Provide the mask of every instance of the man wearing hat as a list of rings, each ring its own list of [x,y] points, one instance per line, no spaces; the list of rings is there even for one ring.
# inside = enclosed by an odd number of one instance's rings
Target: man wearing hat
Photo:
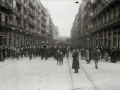
[[[100,60],[100,55],[101,53],[97,45],[96,48],[93,53],[93,57],[95,64],[95,68],[98,69],[98,60]]]

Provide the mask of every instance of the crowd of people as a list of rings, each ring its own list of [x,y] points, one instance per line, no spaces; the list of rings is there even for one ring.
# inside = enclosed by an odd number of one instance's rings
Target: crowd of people
[[[109,61],[110,60],[111,62],[116,63],[117,61],[120,61],[120,49],[118,48],[107,46],[105,49],[104,47],[98,47],[99,50],[99,49],[101,54],[100,54],[100,59],[104,59],[105,61]],[[96,47],[87,49],[87,48],[83,48],[81,49],[81,58],[83,59],[85,57],[87,61],[89,59],[89,60],[92,60],[94,57],[93,57],[93,53]],[[89,58],[88,57],[89,57]],[[88,58],[88,59],[87,59]]]
[[[66,57],[68,58],[69,54],[69,50],[72,54],[73,59],[72,68],[73,70],[74,68],[76,73],[77,73],[79,68],[80,68],[79,65],[79,52],[81,55],[81,59],[85,59],[88,65],[92,59],[93,60],[95,61],[95,68],[98,69],[98,60],[103,59],[106,61],[110,61],[114,63],[117,63],[115,62],[120,61],[120,49],[113,47],[115,48],[113,48],[109,46],[105,48],[103,47],[99,47],[97,46],[93,48],[89,48],[89,49],[85,47],[80,47],[72,45],[65,45],[67,44],[58,45],[54,44],[56,45],[45,44],[42,44],[38,46],[33,45],[32,47],[32,45],[28,45],[24,47],[18,48],[12,48],[1,46],[0,47],[0,61],[3,61],[3,63],[5,59],[20,59],[18,58],[22,57],[20,58],[27,57],[31,60],[37,57],[41,57],[41,60],[45,59],[46,60],[51,57],[53,57],[56,61],[57,59],[57,64],[59,65],[63,65],[63,58]]]
[[[64,56],[68,57],[68,45],[51,45],[43,44],[41,45],[40,45],[36,47],[37,46],[28,45],[25,47],[16,48],[12,48],[1,46],[0,47],[0,61],[3,61],[3,63],[5,59],[19,59],[21,56],[21,58],[25,57],[29,57],[30,60],[32,60],[32,58],[41,57],[42,61],[44,59],[46,60],[51,57],[55,58],[57,60],[57,64],[59,63],[60,65],[63,64],[63,57],[66,57]]]
[[[101,59],[102,61],[102,59],[106,61],[107,63],[107,61],[111,61],[113,63],[117,63],[115,62],[120,61],[120,49],[118,48],[107,46],[106,48],[104,47],[99,47],[97,46],[93,48],[88,48],[90,49],[82,47],[80,51],[81,53],[81,59],[85,58],[85,59],[88,65],[88,62],[89,64],[92,59],[95,61],[95,66],[96,70],[98,68],[97,64],[99,59],[100,60]]]

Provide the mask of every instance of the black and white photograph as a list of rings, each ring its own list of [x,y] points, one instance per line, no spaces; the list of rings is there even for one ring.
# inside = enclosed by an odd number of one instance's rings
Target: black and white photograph
[[[120,90],[120,0],[0,0],[0,90]]]

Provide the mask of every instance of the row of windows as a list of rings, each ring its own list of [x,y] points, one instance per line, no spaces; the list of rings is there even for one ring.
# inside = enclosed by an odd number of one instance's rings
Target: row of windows
[[[102,16],[98,17],[99,18],[94,21],[93,20],[93,24],[90,24],[88,27],[88,29],[92,28],[91,29],[98,26],[110,21],[111,20],[117,17],[118,17],[120,12],[119,7],[115,8],[114,10],[112,9],[104,14]]]
[[[36,29],[35,28],[30,26],[29,24],[22,20],[17,19],[13,21],[16,23],[16,26],[20,28],[21,27],[25,29],[26,30],[34,31],[37,32],[35,30],[39,30],[40,26],[39,29],[37,26]],[[8,23],[8,16],[4,15],[4,18],[3,15],[4,14],[0,13],[0,22],[2,25],[4,24],[5,25],[9,24]],[[10,19],[9,19],[9,22],[13,23],[11,22],[14,20]],[[5,20],[4,21],[1,19],[4,19],[5,17]],[[3,22],[5,23],[1,23],[2,22]],[[15,21],[16,21],[17,22],[15,22]]]

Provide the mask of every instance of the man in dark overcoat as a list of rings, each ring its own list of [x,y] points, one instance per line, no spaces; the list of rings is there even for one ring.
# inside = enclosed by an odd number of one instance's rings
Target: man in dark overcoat
[[[3,54],[3,58],[6,59],[6,50],[4,46],[2,50]]]
[[[0,47],[0,61],[3,61],[4,62],[3,54],[1,46]]]
[[[32,59],[33,49],[30,47],[32,46],[28,47],[28,54],[30,61]]]
[[[72,69],[74,69],[76,74],[77,72],[78,74],[78,69],[80,68],[79,65],[79,58],[78,60],[79,54],[79,52],[76,47],[75,50],[74,49],[72,56],[73,58]]]
[[[98,60],[100,60],[100,55],[101,53],[97,45],[96,48],[93,53],[93,57],[95,64],[95,68],[98,69]]]
[[[115,48],[112,48],[111,57],[111,62],[115,63],[116,61],[117,63],[117,52]]]

